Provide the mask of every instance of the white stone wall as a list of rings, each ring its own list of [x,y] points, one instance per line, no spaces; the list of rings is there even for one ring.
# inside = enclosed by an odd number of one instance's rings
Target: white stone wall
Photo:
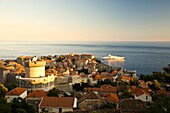
[[[62,108],[62,112],[74,111],[73,110],[73,108],[69,107],[71,108]]]
[[[7,95],[4,97],[6,98],[8,103],[12,102],[14,98],[18,98],[19,96]]]
[[[56,107],[47,107],[46,109],[48,110],[49,113],[59,113],[59,108]],[[62,108],[62,112],[68,112],[68,111],[73,111],[73,108],[71,107]],[[41,110],[41,109],[40,109]],[[41,112],[41,111],[40,111]]]
[[[24,99],[27,95],[27,91],[25,91],[25,92],[18,96],[19,95],[6,95],[5,98],[6,98],[8,103],[13,101],[14,98],[16,98],[20,97]]]
[[[26,91],[19,96],[19,97],[24,98],[26,98],[27,94],[27,91]]]
[[[141,94],[143,95],[137,96],[139,97],[135,96],[135,99],[139,99],[145,102],[151,102],[152,101],[152,97],[150,96],[148,96],[145,94]],[[147,98],[146,100],[146,95],[147,97]]]

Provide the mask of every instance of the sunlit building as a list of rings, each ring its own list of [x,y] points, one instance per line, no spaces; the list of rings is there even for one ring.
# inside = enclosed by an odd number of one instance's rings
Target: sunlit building
[[[25,68],[26,74],[25,72],[25,77],[17,76],[16,79],[19,87],[21,87],[26,88],[31,90],[32,88],[32,90],[39,89],[48,90],[54,87],[54,83],[55,77],[53,74],[46,76],[45,73],[45,69],[46,61],[39,59],[36,58],[38,57],[33,57],[32,59],[27,61],[27,62],[23,63],[25,64]]]

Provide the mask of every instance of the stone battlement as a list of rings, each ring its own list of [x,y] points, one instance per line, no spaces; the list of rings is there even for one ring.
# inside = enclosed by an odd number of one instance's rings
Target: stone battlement
[[[33,61],[29,60],[28,62],[25,62],[25,67],[38,67],[45,66],[46,65],[46,61],[43,60],[39,61]]]

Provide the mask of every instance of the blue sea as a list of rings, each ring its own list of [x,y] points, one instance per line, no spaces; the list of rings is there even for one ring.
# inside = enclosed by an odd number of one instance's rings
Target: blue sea
[[[158,71],[162,71],[162,68],[167,65],[170,64],[170,42],[27,42],[29,41],[21,42],[16,42],[1,41],[0,44],[0,59],[15,59],[20,56],[25,55],[41,56],[46,55],[57,55],[74,53],[77,54],[86,53],[95,55],[99,59],[110,54],[121,56],[125,56],[125,62],[110,62],[102,60],[102,62],[103,62],[114,67],[123,67],[127,69],[128,70],[137,70],[137,75],[144,74],[150,74],[153,72]]]

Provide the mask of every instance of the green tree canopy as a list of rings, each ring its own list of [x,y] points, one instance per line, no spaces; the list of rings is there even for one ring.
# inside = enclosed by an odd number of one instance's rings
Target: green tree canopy
[[[8,90],[3,84],[0,84],[0,98],[2,97],[6,97],[5,96]]]
[[[148,107],[145,112],[146,113],[170,113],[170,97],[166,97],[161,96],[157,97],[157,101],[156,99],[151,105],[149,109]]]
[[[9,105],[4,97],[1,97],[0,100],[0,113],[10,113],[11,112],[10,103]]]
[[[47,95],[50,96],[58,97],[60,93],[60,90],[56,89],[58,88],[54,88],[50,90],[49,90]]]
[[[134,98],[134,95],[128,90],[124,90],[123,95],[122,93],[121,98]]]
[[[20,98],[14,98],[13,102],[11,104],[11,109],[12,113],[36,113],[36,111],[33,106],[27,103],[26,102],[24,99]]]

